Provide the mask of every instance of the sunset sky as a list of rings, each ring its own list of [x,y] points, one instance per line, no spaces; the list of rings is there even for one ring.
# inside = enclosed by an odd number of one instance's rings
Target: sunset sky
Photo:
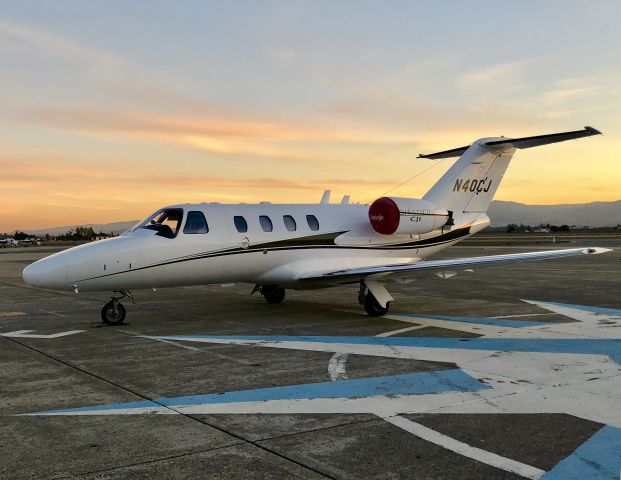
[[[579,129],[588,124],[604,132],[604,136],[517,152],[496,198],[534,204],[621,200],[621,2],[615,1],[351,1],[117,1],[0,1],[0,231],[138,219],[167,204],[191,202],[318,202],[324,189],[333,189],[333,200],[350,193],[353,200],[367,203],[408,178],[438,164],[392,193],[399,196],[421,196],[453,162],[416,159],[416,154],[462,146],[484,136],[521,136]]]

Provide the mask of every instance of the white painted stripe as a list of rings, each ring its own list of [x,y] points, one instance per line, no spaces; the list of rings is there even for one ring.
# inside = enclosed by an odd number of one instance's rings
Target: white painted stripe
[[[328,365],[328,373],[331,381],[334,381],[344,379],[348,379],[346,372],[346,364],[349,354],[350,353],[335,353],[330,359]],[[386,332],[376,335],[376,337],[386,337],[413,330],[425,328],[428,326],[426,325],[417,325],[415,326]]]
[[[394,314],[389,314],[382,318],[384,318],[394,320],[406,323],[410,323],[416,325],[420,325],[424,321],[429,323],[430,319],[419,317],[414,318],[412,317],[402,316],[398,313]]]
[[[418,326],[414,326],[386,332],[376,335],[376,337],[387,337],[402,333],[408,332],[409,331],[421,329],[426,328],[429,326],[427,325],[416,325]]]
[[[40,310],[40,312],[49,314],[61,317],[64,317],[67,316],[56,312],[44,310]]]
[[[45,335],[41,334],[31,334],[32,330],[18,330],[20,331],[7,332],[0,335],[1,336],[12,338],[20,338],[43,339],[54,339],[83,332],[85,330],[74,330],[62,332],[54,334]]]
[[[555,315],[552,313],[536,313],[534,314],[520,314],[510,315],[498,316],[490,317],[488,318],[497,319],[518,318],[525,317],[546,316],[551,315]]]
[[[346,364],[349,353],[335,353],[330,359],[328,365],[328,373],[331,381],[341,380],[348,379],[346,372]]]
[[[382,419],[422,439],[440,446],[455,453],[503,470],[509,472],[534,480],[538,479],[547,472],[537,468],[469,445],[447,436],[422,425],[411,421],[401,416],[384,417]]]
[[[152,339],[166,344],[172,345],[189,350],[195,351],[199,351],[201,349],[194,347],[190,346],[181,344],[177,342],[163,339]]]
[[[418,317],[414,318],[402,316],[398,314],[390,314],[383,317],[390,319],[408,323],[422,324],[422,325],[435,327],[478,334],[487,334],[491,333],[500,334],[506,334],[507,330],[515,330],[508,327],[502,327],[494,325],[479,324],[431,318]]]
[[[131,331],[125,330],[117,330],[121,333],[132,336],[140,338],[145,338],[149,339],[163,343],[176,346],[188,350],[194,351],[198,351],[201,349],[199,348],[188,345],[183,344],[170,340],[163,339],[146,336],[138,332]]]

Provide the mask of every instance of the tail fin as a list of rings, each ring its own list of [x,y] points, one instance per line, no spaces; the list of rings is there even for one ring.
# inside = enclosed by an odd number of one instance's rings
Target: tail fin
[[[554,143],[600,134],[598,130],[587,126],[582,130],[513,139],[501,138],[486,138],[477,140],[472,145],[427,155],[419,155],[419,158],[439,159],[459,156],[458,160],[425,195],[423,199],[432,202],[438,207],[452,211],[455,217],[465,214],[474,213],[485,213],[495,194],[512,157],[516,150]]]

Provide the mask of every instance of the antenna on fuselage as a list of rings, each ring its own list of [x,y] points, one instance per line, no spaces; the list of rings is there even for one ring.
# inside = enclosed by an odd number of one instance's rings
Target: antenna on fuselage
[[[325,190],[323,193],[320,203],[321,204],[329,204],[330,197],[331,193],[331,190]]]
[[[342,205],[348,205],[350,201],[350,195],[344,195],[341,202]]]

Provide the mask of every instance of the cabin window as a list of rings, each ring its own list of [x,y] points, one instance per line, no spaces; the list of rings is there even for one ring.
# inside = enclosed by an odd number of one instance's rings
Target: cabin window
[[[317,218],[313,215],[306,215],[306,219],[310,230],[314,231],[318,231],[319,229],[319,223]]]
[[[247,222],[243,216],[235,216],[234,219],[234,223],[236,228],[239,233],[245,233],[248,231],[248,227]]]
[[[283,217],[283,221],[287,230],[290,231],[296,231],[297,228],[295,220],[291,215],[284,215]]]
[[[273,225],[271,220],[268,216],[262,215],[259,218],[259,220],[260,224],[264,232],[271,232],[273,229]]]
[[[201,234],[208,233],[209,229],[208,228],[207,222],[203,213],[199,211],[188,211],[187,217],[185,225],[183,231],[184,234]]]
[[[143,228],[156,231],[158,236],[161,236],[167,238],[175,238],[179,230],[183,216],[183,209],[179,208],[167,208],[157,212],[142,223],[138,228]]]

